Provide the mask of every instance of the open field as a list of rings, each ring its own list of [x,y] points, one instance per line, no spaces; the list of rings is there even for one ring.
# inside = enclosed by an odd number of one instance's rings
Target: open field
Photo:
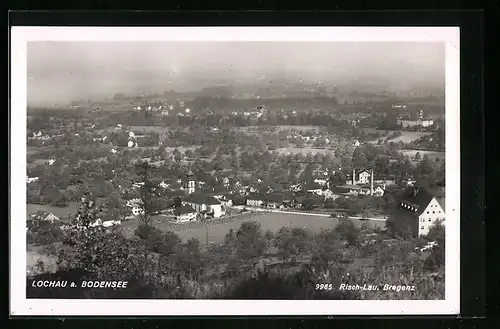
[[[391,140],[389,141],[398,142],[409,143],[420,138],[420,137],[430,135],[433,133],[429,132],[417,132],[405,131],[401,131],[402,135],[402,136],[399,137]]]
[[[404,149],[406,150],[401,150],[402,153],[410,157],[411,158],[415,157],[415,155],[418,151],[420,154],[422,158],[425,154],[426,155],[429,157],[429,160],[433,161],[438,157],[442,160],[446,159],[445,158],[445,152],[432,151],[428,151],[422,150],[424,151],[416,150],[408,150]]]
[[[261,224],[261,228],[263,232],[268,230],[275,232],[284,227],[298,227],[305,228],[315,233],[319,232],[323,229],[333,229],[339,222],[339,220],[327,217],[294,214],[266,213],[247,219],[235,219],[224,223],[207,226],[201,225],[197,228],[176,232],[184,241],[193,238],[198,239],[202,244],[206,244],[208,234],[208,243],[220,244],[224,242],[224,238],[230,229],[237,230],[243,222],[250,221],[255,221]],[[174,227],[182,227],[182,225],[189,225],[189,223],[183,224],[169,224],[167,217],[157,216],[154,219],[156,225],[163,226],[166,231]],[[137,225],[137,220],[130,220],[122,223],[123,228],[127,231],[126,235],[130,236]],[[384,227],[384,221],[368,221],[366,222],[375,227]],[[365,221],[353,220],[356,224],[360,225]]]
[[[420,138],[420,137],[425,136],[432,134],[431,132],[423,132],[405,131],[399,130],[402,134],[401,136],[393,139],[388,140],[388,142],[398,142],[409,143]],[[382,133],[386,130],[379,130],[372,128],[365,128],[364,131],[368,133],[373,133],[378,131],[378,132]],[[390,135],[397,131],[391,130],[389,130],[388,133]],[[374,139],[376,140],[369,141],[372,143],[377,143],[379,139]],[[382,141],[386,138],[385,137],[381,137]]]
[[[52,213],[56,216],[62,218],[67,218],[69,213],[74,214],[76,214],[77,210],[77,203],[75,202],[70,202],[67,207],[56,207],[48,205],[28,204],[27,205],[27,215],[34,213],[38,210],[44,210],[48,212]]]

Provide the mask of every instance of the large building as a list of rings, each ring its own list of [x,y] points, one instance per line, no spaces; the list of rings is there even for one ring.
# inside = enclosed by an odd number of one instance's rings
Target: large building
[[[429,127],[433,125],[434,121],[431,119],[425,119],[424,109],[420,109],[417,116],[416,117],[406,116],[401,116],[397,118],[397,123],[398,125],[404,127],[402,128],[413,127]]]
[[[430,228],[438,221],[441,221],[445,225],[445,212],[442,206],[438,201],[436,197],[424,189],[416,186],[412,186],[405,190],[401,198],[397,209],[394,215],[395,220],[408,220],[413,234],[419,236],[423,236],[428,234]]]
[[[225,214],[225,208],[220,201],[211,196],[200,193],[189,194],[183,201],[183,204],[191,206],[195,210],[200,213],[204,213],[211,214],[215,218],[219,218]]]

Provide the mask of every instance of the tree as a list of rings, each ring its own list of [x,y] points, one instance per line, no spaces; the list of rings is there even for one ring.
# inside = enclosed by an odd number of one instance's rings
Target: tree
[[[176,271],[180,272],[184,275],[191,279],[197,279],[202,272],[203,267],[201,250],[200,249],[200,243],[197,239],[193,238],[187,241],[186,243],[179,246],[179,250],[171,256],[175,258],[175,263]]]
[[[159,189],[159,186],[152,181],[151,177],[154,167],[150,166],[148,162],[144,162],[136,165],[136,172],[141,178],[143,184],[140,189],[140,194],[142,210],[144,210],[140,214],[140,219],[142,224],[149,225],[151,218],[154,213],[154,209],[153,205],[154,201],[154,193],[156,189]]]
[[[172,255],[172,254],[176,253],[181,243],[181,241],[180,237],[173,232],[169,231],[166,231],[160,238],[158,249],[158,252],[163,255],[166,256]]]
[[[283,227],[277,232],[275,240],[276,248],[278,249],[280,257],[285,260],[293,259],[300,256],[307,250],[308,246],[309,233],[303,228],[294,228],[290,229],[287,227]]]
[[[338,233],[333,230],[323,230],[314,237],[315,246],[312,258],[313,266],[317,268],[318,270],[323,271],[327,269],[336,262],[341,259],[340,248],[340,241]]]
[[[126,239],[112,228],[106,228],[101,225],[96,225],[102,211],[97,205],[90,194],[86,194],[79,206],[78,213],[73,217],[69,226],[65,231],[65,238],[64,243],[72,248],[72,252],[59,251],[58,260],[58,265],[60,269],[79,269],[93,276],[93,278],[104,279],[112,277],[118,280],[138,279],[143,278],[146,274],[144,270],[151,263],[144,256],[141,245]]]
[[[260,256],[262,256],[265,251],[266,247],[266,242],[263,236],[261,231],[260,224],[256,222],[243,222],[236,233],[236,246],[237,256],[242,260],[248,263],[253,266],[257,263]]]
[[[236,236],[233,230],[234,229],[230,229],[228,233],[225,235],[224,242],[225,245],[232,246],[236,245],[236,240],[237,242]]]
[[[48,221],[33,220],[28,223],[27,243],[31,243],[42,246],[51,244],[57,242],[62,242],[64,236],[63,232],[58,225]]]
[[[346,181],[346,177],[345,176],[342,172],[338,171],[331,176],[330,175],[329,182],[330,188],[334,186],[343,185],[344,185]]]
[[[354,150],[352,158],[352,162],[353,166],[360,168],[363,168],[367,166],[368,165],[368,161],[366,156],[361,147],[359,147]]]
[[[335,230],[340,236],[340,238],[347,241],[349,245],[353,246],[357,244],[360,233],[360,229],[350,220],[343,220],[336,226]]]
[[[415,156],[415,160],[418,161],[422,160],[421,159],[421,155],[420,152],[416,152]]]
[[[181,198],[177,196],[177,198],[176,196],[173,200],[173,206],[176,208],[180,207],[181,205],[182,207],[182,200]]]

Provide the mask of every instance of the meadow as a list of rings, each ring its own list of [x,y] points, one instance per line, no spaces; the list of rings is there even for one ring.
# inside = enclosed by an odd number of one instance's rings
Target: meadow
[[[429,132],[422,132],[404,131],[400,131],[402,134],[402,136],[396,138],[389,141],[396,142],[398,142],[409,143],[422,137],[423,136],[431,135],[433,133]],[[392,132],[393,131],[389,132],[392,133]]]
[[[418,151],[423,159],[424,154],[425,155],[429,156],[429,160],[433,161],[438,157],[442,160],[446,159],[445,158],[445,152],[434,151],[416,150],[411,150],[405,149],[400,151],[409,157],[413,159]]]
[[[400,131],[397,131],[402,133],[402,135],[396,138],[388,140],[388,142],[393,142],[397,143],[398,142],[409,143],[418,139],[422,137],[422,136],[426,136],[432,134],[431,132],[424,132],[406,131],[398,130]],[[379,132],[383,134],[384,130],[379,130],[372,128],[366,128],[363,130],[367,133],[373,133],[378,131]],[[375,139],[371,141],[370,142],[374,144],[378,143],[378,139]],[[397,132],[393,130],[389,130],[388,133],[390,135],[394,133],[395,132]],[[386,138],[385,137],[381,137],[382,141]]]
[[[43,210],[52,213],[56,216],[60,218],[68,218],[69,213],[70,214],[76,214],[77,210],[77,203],[75,202],[69,202],[67,207],[58,207],[47,205],[31,204],[27,204],[27,215],[33,214],[34,213],[39,210]]]

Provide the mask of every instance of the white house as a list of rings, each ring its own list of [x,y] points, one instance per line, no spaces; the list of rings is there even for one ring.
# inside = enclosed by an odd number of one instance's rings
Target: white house
[[[39,177],[28,177],[27,176],[26,181],[28,184],[34,182],[38,181]]]
[[[405,192],[400,200],[399,207],[397,214],[403,216],[411,216],[418,226],[417,232],[419,237],[428,234],[429,230],[437,221],[441,221],[444,226],[445,222],[445,211],[435,197],[431,194],[423,189],[416,187],[409,187]]]
[[[370,178],[371,174],[369,171],[365,170],[364,170],[359,173],[359,174],[357,183],[362,184],[369,184],[370,182]]]
[[[321,196],[323,195],[323,190],[321,188],[318,188],[314,189],[308,189],[307,192],[315,194]]]
[[[249,206],[258,207],[263,206],[264,202],[264,198],[260,196],[256,195],[252,195],[247,198],[246,203]]]
[[[325,186],[327,183],[327,179],[323,178],[316,178],[315,180],[314,178],[314,183],[318,184],[322,186]]]
[[[121,221],[119,220],[108,220],[110,221],[106,221],[102,222],[102,226],[105,227],[110,227],[116,225],[120,225],[121,223]]]
[[[373,195],[376,196],[380,197],[384,195],[385,191],[384,190],[381,186],[378,186],[373,189]]]

